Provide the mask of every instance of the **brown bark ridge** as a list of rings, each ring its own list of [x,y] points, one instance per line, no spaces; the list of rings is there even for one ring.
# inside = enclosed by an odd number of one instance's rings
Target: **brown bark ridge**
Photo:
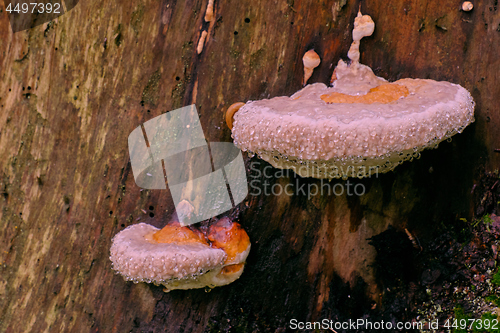
[[[406,228],[423,241],[434,234],[437,226],[473,216],[471,192],[477,167],[493,170],[500,163],[500,140],[498,99],[500,95],[500,11],[496,0],[477,0],[471,13],[460,11],[461,2],[416,0],[363,2],[342,0],[214,1],[214,20],[204,22],[207,0],[172,1],[80,1],[73,10],[53,21],[13,35],[3,4],[0,17],[0,332],[122,332],[285,331],[290,320],[356,319],[382,302],[386,285],[373,265],[376,252],[367,239],[393,226],[400,232]],[[361,43],[361,61],[391,81],[406,77],[446,80],[466,86],[476,101],[476,122],[450,142],[441,143],[438,149],[423,152],[420,159],[398,166],[394,172],[363,180],[349,179],[351,186],[362,184],[366,189],[365,195],[306,194],[301,189],[325,184],[318,180],[301,178],[289,172],[284,175],[261,160],[245,156],[249,180],[255,181],[246,200],[234,211],[254,244],[242,277],[233,284],[207,292],[201,290],[162,292],[160,287],[127,282],[113,273],[108,256],[112,236],[138,220],[162,227],[175,208],[168,191],[141,190],[134,183],[127,146],[127,135],[143,122],[184,105],[196,104],[207,141],[231,141],[231,134],[223,121],[223,110],[234,102],[288,95],[299,89],[303,75],[301,57],[311,47],[323,58],[309,82],[328,82],[337,61],[346,56],[351,40],[352,23],[360,4],[363,13],[370,14],[376,23],[375,33]],[[295,194],[267,195],[273,184],[290,184]],[[200,54],[198,42],[204,30],[208,32]],[[347,181],[333,181],[327,184],[348,187]]]

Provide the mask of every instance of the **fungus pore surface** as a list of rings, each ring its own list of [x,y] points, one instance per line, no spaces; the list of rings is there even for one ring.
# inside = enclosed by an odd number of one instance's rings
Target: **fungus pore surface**
[[[222,286],[230,283],[239,278],[242,273],[250,248],[250,241],[246,233],[239,224],[231,221],[227,218],[223,218],[209,228],[205,233],[199,229],[185,227],[176,222],[167,225],[161,230],[144,223],[133,225],[119,232],[113,239],[110,254],[113,269],[123,276],[127,281],[152,283],[165,286],[164,292],[176,289],[187,289]]]
[[[350,64],[340,60],[333,74],[331,88],[320,82],[308,85],[294,95],[247,102],[233,115],[232,132],[234,142],[239,148],[252,154],[256,154],[276,167],[292,169],[302,177],[328,178],[367,177],[373,174],[390,171],[404,161],[419,157],[424,148],[436,148],[438,143],[460,132],[474,120],[474,102],[469,92],[459,85],[443,81],[407,78],[390,83],[383,78],[377,77],[369,67],[359,63],[359,42],[362,37],[372,35],[375,25],[369,16],[358,13],[353,30],[353,42],[349,51]]]

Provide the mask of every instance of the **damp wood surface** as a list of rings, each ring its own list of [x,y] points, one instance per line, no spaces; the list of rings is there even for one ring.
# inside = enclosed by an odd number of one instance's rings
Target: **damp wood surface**
[[[168,332],[285,331],[290,320],[355,319],[365,314],[384,316],[384,283],[373,264],[377,253],[367,239],[393,227],[401,233],[406,229],[418,237],[423,246],[439,232],[438,226],[456,223],[460,218],[471,220],[477,212],[472,189],[483,173],[496,170],[500,161],[500,110],[497,103],[500,95],[500,9],[496,0],[476,1],[471,12],[460,11],[461,1],[361,1],[362,12],[371,16],[376,24],[374,35],[361,41],[361,62],[373,68],[375,74],[393,81],[404,77],[446,80],[468,88],[476,103],[475,122],[450,142],[442,142],[437,149],[423,152],[421,158],[397,167],[395,171],[368,179],[331,182],[300,178],[291,171],[280,171],[255,157],[244,156],[249,182],[249,196],[233,212],[249,235],[253,245],[242,277],[233,284],[208,291],[200,290],[162,292],[160,287],[126,282],[112,271],[108,253],[113,235],[132,224],[142,222],[162,227],[175,209],[168,190],[142,190],[135,185],[127,145],[128,135],[139,125],[163,113],[193,103],[197,108],[207,141],[231,141],[231,134],[224,121],[223,112],[231,103],[288,95],[301,88],[303,54],[313,47],[323,60],[308,82],[328,82],[340,57],[345,59],[351,42],[352,25],[361,2],[344,0],[214,1],[214,19],[208,24],[204,20],[207,1],[143,1],[111,2],[82,0],[70,12],[49,23],[13,34],[2,2],[0,20],[0,332]],[[364,196],[347,195],[357,184],[364,185]],[[337,190],[344,189],[344,194],[321,193],[324,183]],[[291,183],[292,195],[272,192]],[[202,50],[198,40],[207,31]],[[319,187],[319,194],[308,191]]]

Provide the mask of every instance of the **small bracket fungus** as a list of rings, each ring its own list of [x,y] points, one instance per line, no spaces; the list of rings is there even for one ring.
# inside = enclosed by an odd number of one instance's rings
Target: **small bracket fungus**
[[[213,20],[214,16],[214,0],[209,0],[208,2],[206,11],[204,19],[206,22],[210,22]]]
[[[119,232],[113,239],[110,254],[113,269],[123,276],[127,281],[153,283],[157,285],[163,285],[165,292],[175,289],[211,288],[226,285],[236,280],[241,276],[251,245],[247,234],[238,223],[233,222],[227,218],[222,218],[206,230],[201,230],[182,226],[177,222],[170,223],[161,230],[144,223],[133,225]]]
[[[302,59],[303,61],[304,68],[304,72],[303,85],[306,85],[313,72],[315,68],[319,66],[321,60],[318,54],[313,50],[308,50],[304,55]]]
[[[463,2],[462,6],[462,10],[466,12],[468,12],[472,10],[474,6],[473,5],[470,1],[467,1]]]
[[[353,42],[348,53],[350,65],[340,59],[334,71],[331,88],[322,83],[308,85],[290,97],[278,97],[239,104],[234,107],[228,121],[235,144],[242,150],[257,155],[278,168],[291,169],[303,177],[328,178],[366,177],[375,173],[388,172],[404,161],[419,157],[421,151],[426,148],[436,148],[438,143],[460,132],[474,120],[474,102],[469,92],[459,85],[447,82],[424,79],[403,79],[390,83],[383,78],[375,75],[370,67],[359,63],[359,44],[361,39],[373,33],[375,25],[370,16],[358,13],[354,23]]]
[[[197,47],[197,54],[201,54],[203,50],[205,41],[208,34],[208,32],[204,30],[205,31],[202,31]]]
[[[230,129],[232,129],[233,119],[234,114],[244,105],[246,104],[242,102],[238,102],[233,104],[227,109],[227,110],[225,114],[225,119],[227,124]]]

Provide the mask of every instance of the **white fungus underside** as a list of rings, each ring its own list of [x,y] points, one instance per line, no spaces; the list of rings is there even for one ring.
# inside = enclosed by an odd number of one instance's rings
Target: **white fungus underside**
[[[419,152],[426,148],[436,148],[438,143],[460,132],[473,121],[474,102],[469,92],[461,86],[447,82],[417,79],[403,79],[393,83],[406,86],[410,92],[409,96],[387,104],[376,103],[370,104],[355,103],[351,104],[336,103],[327,104],[319,96],[338,90],[319,83],[307,86],[290,97],[277,97],[272,99],[247,102],[235,115],[232,132],[235,144],[244,151],[255,153],[276,167],[292,169],[302,177],[329,178],[345,178],[349,176],[366,177],[376,172],[388,172],[404,161],[419,156]]]
[[[227,256],[223,250],[211,248],[206,245],[193,243],[180,246],[172,244],[153,244],[147,241],[144,237],[160,230],[143,222],[126,228],[115,236],[110,250],[113,269],[122,275],[127,281],[152,283],[165,286],[167,290],[176,289],[186,289],[221,286],[230,283],[239,278],[243,269],[235,273],[224,275],[219,274],[224,266],[224,262]]]

